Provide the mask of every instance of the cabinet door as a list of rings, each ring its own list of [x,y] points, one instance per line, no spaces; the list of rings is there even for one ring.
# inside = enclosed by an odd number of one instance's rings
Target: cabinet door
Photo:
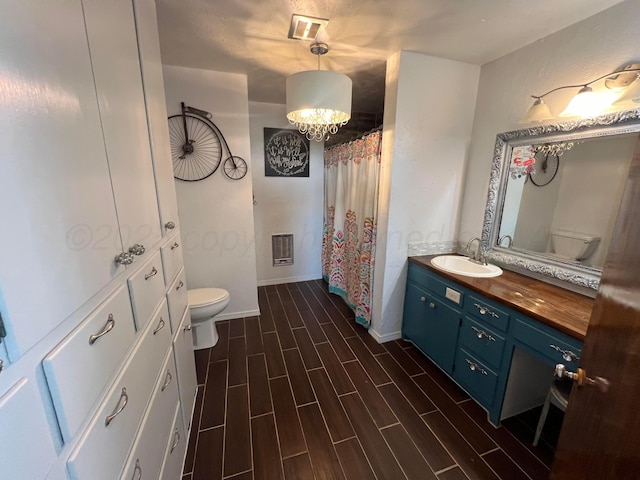
[[[182,321],[173,341],[173,347],[180,394],[180,401],[185,429],[188,433],[190,427],[195,399],[197,384],[191,327],[189,310],[186,308]]]
[[[426,344],[426,336],[427,330],[424,324],[424,317],[426,313],[425,306],[426,306],[427,294],[424,290],[411,283],[407,283],[404,307],[402,333],[404,338],[412,341],[417,346],[424,351]]]
[[[135,15],[139,53],[141,65],[146,108],[154,170],[163,235],[170,234],[172,229],[179,225],[175,187],[170,149],[166,104],[158,30],[155,0],[133,0]]]
[[[19,381],[5,394],[0,396],[0,473],[3,479],[40,479],[46,475],[57,455],[36,385],[32,379],[23,378]]]
[[[0,310],[7,329],[6,348],[13,362],[110,281],[124,267],[116,268],[113,259],[122,249],[100,122],[81,3],[80,0],[53,0],[42,2],[19,0],[4,0],[0,17],[0,130],[3,134],[2,171],[0,178],[0,201],[4,234],[0,236]]]
[[[131,0],[83,0],[85,18],[105,143],[123,246],[127,249],[138,242],[149,248],[160,240],[160,228],[157,201],[141,75],[133,10]]]

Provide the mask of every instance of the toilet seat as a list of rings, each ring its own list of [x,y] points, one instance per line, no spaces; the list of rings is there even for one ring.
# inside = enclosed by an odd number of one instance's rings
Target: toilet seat
[[[200,288],[198,289],[188,290],[188,304],[190,308],[207,306],[222,302],[230,297],[229,292],[220,288]]]

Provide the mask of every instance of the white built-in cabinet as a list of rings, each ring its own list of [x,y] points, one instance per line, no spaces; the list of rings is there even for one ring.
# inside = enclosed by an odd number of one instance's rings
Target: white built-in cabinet
[[[7,336],[0,339],[0,478],[63,480],[154,478],[178,479],[182,468],[197,389],[175,191],[170,155],[158,34],[154,0],[5,0],[0,18],[0,126],[6,139],[0,159],[0,209],[5,235],[0,236],[0,315]]]

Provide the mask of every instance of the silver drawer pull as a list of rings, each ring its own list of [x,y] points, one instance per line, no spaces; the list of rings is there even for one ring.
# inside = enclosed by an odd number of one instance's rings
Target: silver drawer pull
[[[488,334],[484,331],[475,327],[476,326],[471,326],[472,330],[474,330],[475,334],[475,335],[478,339],[482,339],[485,338],[489,341],[496,341],[496,339],[489,334]]]
[[[158,326],[153,331],[153,335],[155,335],[165,326],[165,322],[161,316],[160,319],[158,323]]]
[[[172,376],[169,370],[168,369],[165,379],[165,383],[162,385],[161,390],[162,391],[164,391],[172,381]]]
[[[166,223],[165,224],[165,228],[168,230],[173,230],[175,227],[176,226],[174,222],[170,221]]]
[[[147,280],[152,277],[156,275],[158,272],[155,266],[154,266],[149,274],[145,274],[145,280]]]
[[[3,368],[4,361],[1,358],[0,360],[0,372],[2,372]]]
[[[573,352],[569,350],[565,350],[555,345],[551,344],[548,346],[554,350],[558,352],[562,355],[563,360],[567,361],[568,362],[572,361],[576,361],[580,359],[580,356]]]
[[[429,308],[433,309],[437,308],[436,307],[435,303],[431,302],[429,304]]]
[[[181,439],[180,434],[177,428],[176,427],[174,434],[174,442],[171,447],[170,449],[170,453],[174,453],[173,452],[178,445]]]
[[[178,290],[184,286],[184,284],[181,280],[177,286],[176,285],[176,290]]]
[[[142,478],[142,470],[139,459],[136,459],[136,461],[133,475],[132,480],[141,480]]]
[[[108,333],[113,329],[115,325],[115,321],[112,314],[109,314],[107,321],[103,327],[98,333],[94,334],[89,337],[89,345],[93,345],[99,338]]]
[[[109,426],[110,423],[123,411],[127,404],[129,399],[125,387],[122,387],[121,395],[118,401],[116,408],[111,415],[108,415],[105,420],[105,426]]]
[[[128,252],[123,252],[121,253],[115,257],[115,261],[117,264],[124,265],[128,265],[134,262],[134,255]]]
[[[493,318],[497,318],[500,316],[488,308],[481,305],[477,303],[474,303],[474,307],[478,308],[480,314],[483,315],[489,315],[493,317]]]
[[[470,370],[473,371],[481,373],[484,375],[488,375],[488,372],[477,364],[478,363],[473,362],[468,359],[465,359],[468,365]]]
[[[189,324],[187,325],[182,329],[185,331],[190,331],[192,330],[192,326],[193,325]]]
[[[146,250],[144,246],[141,244],[134,244],[133,246],[129,248],[129,253],[133,254],[138,256],[144,254]]]
[[[176,242],[172,245],[171,246],[171,250],[175,250],[174,249],[179,247],[180,245]]]
[[[421,303],[422,302],[426,302],[426,297],[422,296],[420,298]]]

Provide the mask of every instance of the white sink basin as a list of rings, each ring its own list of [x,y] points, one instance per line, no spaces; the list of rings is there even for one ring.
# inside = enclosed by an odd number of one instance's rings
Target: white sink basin
[[[501,268],[495,265],[490,264],[484,265],[471,261],[469,258],[455,255],[442,255],[431,259],[431,264],[436,268],[446,272],[466,276],[483,278],[490,277],[495,277],[501,275],[503,272]]]

